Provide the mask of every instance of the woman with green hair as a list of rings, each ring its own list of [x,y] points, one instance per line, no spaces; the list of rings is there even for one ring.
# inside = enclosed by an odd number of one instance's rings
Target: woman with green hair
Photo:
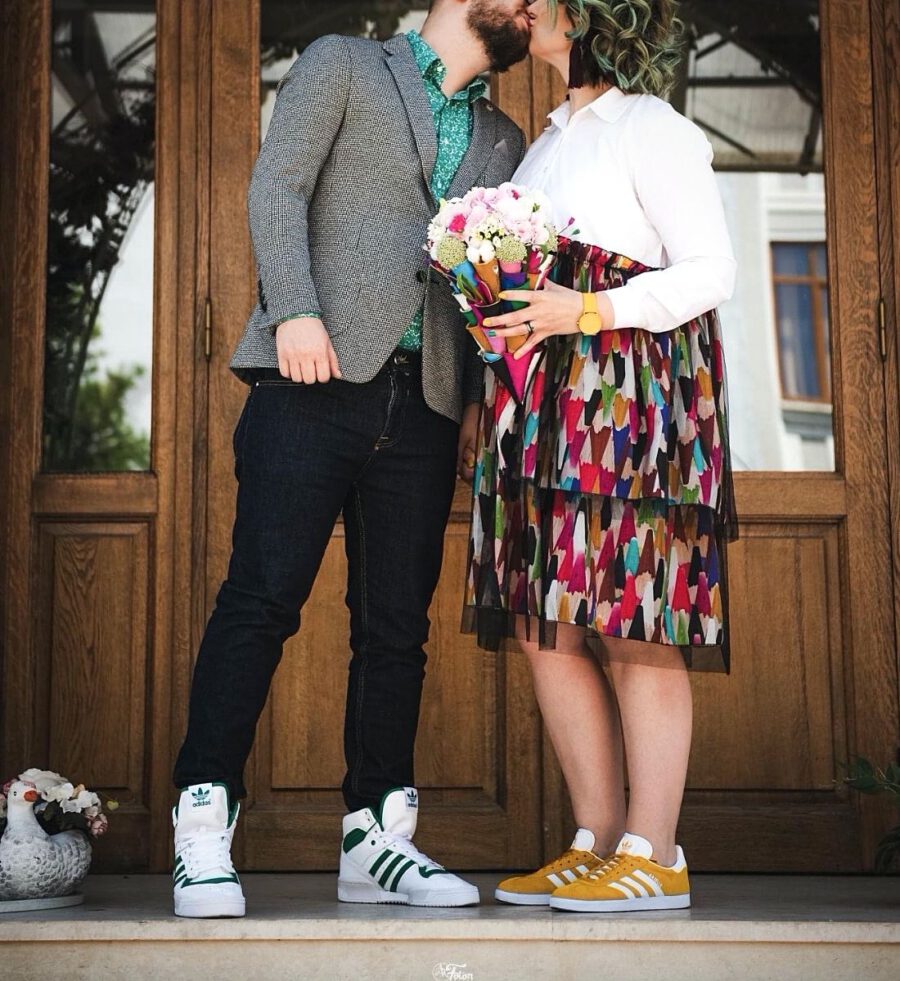
[[[663,100],[674,82],[683,50],[674,0],[536,0],[528,6],[532,24],[531,54],[556,67],[568,85],[568,96],[530,149],[513,180],[548,194],[560,224],[575,229],[562,238],[553,282],[540,291],[513,294],[528,305],[489,324],[499,336],[529,335],[519,357],[536,348],[524,397],[518,401],[489,372],[478,440],[465,628],[477,633],[481,647],[497,650],[506,638],[514,639],[529,656],[538,703],[567,782],[578,830],[570,850],[534,873],[506,879],[495,893],[502,902],[608,912],[689,907],[688,869],[675,835],[686,779],[693,723],[688,670],[728,670],[725,547],[736,535],[727,429],[724,362],[716,307],[733,292],[735,264],[712,166],[712,148],[702,131]]]

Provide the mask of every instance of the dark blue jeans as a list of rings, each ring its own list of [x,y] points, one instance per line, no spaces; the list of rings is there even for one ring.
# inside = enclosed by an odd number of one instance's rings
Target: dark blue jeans
[[[231,561],[202,641],[193,676],[188,730],[172,776],[177,787],[208,781],[225,781],[235,798],[245,796],[243,770],[285,641],[300,628],[300,610],[310,593],[338,516],[343,513],[349,569],[347,599],[351,623],[351,649],[344,735],[347,771],[342,790],[349,811],[378,804],[386,789],[414,783],[413,755],[426,657],[423,648],[429,633],[428,609],[440,574],[444,535],[454,489],[458,425],[428,408],[422,393],[420,362],[415,355],[394,355],[376,379],[362,385],[339,381],[307,386],[282,379],[276,371],[261,371],[251,389],[234,434],[235,470],[239,482]]]

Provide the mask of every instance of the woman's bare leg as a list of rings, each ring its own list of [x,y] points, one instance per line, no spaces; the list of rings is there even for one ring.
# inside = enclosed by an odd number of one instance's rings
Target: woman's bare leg
[[[692,734],[692,698],[687,670],[679,648],[606,637],[610,669],[621,721],[628,767],[629,797],[626,825],[627,831],[648,839],[654,846],[654,859],[664,866],[675,862],[675,836],[685,786]]]
[[[557,646],[554,651],[540,650],[536,643],[525,640],[521,633],[517,639],[529,658],[535,691],[542,715],[564,775],[578,826],[591,830],[595,834],[597,854],[609,855],[625,830],[624,776],[621,726],[614,696],[605,672],[585,644],[583,629],[559,623],[557,627]]]

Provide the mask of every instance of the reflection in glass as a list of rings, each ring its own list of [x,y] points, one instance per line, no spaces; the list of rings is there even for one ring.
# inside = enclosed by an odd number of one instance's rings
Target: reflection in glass
[[[382,39],[422,27],[431,0],[328,0],[261,0],[261,140],[265,135],[275,102],[275,88],[296,57],[316,38],[332,33]]]
[[[782,244],[772,245],[775,289],[775,308],[781,369],[782,393],[785,398],[827,401],[830,397],[830,373],[827,358],[827,281],[824,274],[816,271],[824,268],[824,248],[818,245]]]
[[[683,0],[680,9],[688,28],[690,52],[672,101],[701,127],[713,144],[720,188],[738,262],[736,297],[721,309],[729,375],[732,450],[735,468],[761,470],[834,469],[823,148],[821,70],[818,0]]]
[[[148,469],[150,464],[150,375],[152,363],[153,201],[155,113],[155,4],[150,0],[134,0],[120,9],[106,3],[54,1],[52,30],[52,95],[43,451],[43,470],[63,472]]]

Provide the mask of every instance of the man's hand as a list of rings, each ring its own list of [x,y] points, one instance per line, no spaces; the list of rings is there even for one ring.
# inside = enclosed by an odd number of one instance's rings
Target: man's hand
[[[470,485],[473,479],[476,456],[476,443],[481,407],[481,403],[472,403],[464,408],[460,430],[458,447],[457,470],[459,477]]]
[[[283,322],[277,328],[275,337],[280,372],[283,377],[307,384],[322,383],[342,377],[336,354],[324,325],[319,318],[302,317]]]

